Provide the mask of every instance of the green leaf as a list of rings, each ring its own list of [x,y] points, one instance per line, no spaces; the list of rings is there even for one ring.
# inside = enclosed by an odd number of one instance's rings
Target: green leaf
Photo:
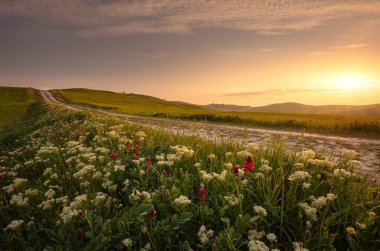
[[[186,222],[192,219],[193,217],[193,213],[191,212],[183,212],[180,217],[181,224],[182,223]]]
[[[119,232],[122,233],[126,233],[126,226],[124,222],[125,221],[119,220],[117,223],[117,227]]]
[[[155,207],[151,204],[142,204],[138,206],[138,209],[139,213],[141,216],[149,214],[154,208]]]

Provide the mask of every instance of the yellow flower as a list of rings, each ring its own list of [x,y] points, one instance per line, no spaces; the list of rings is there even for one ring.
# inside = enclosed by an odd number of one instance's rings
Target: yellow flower
[[[346,231],[348,234],[349,235],[355,235],[356,233],[355,229],[352,227],[348,227],[347,226]]]

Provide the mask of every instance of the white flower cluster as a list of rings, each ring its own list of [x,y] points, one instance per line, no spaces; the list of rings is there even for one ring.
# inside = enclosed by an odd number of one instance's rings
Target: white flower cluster
[[[358,152],[357,152],[354,150],[342,149],[341,156],[343,158],[347,160],[351,160],[355,158],[357,155],[358,157]]]
[[[247,158],[249,156],[253,157],[253,155],[249,152],[246,150],[241,151],[237,152],[237,157],[242,158]]]
[[[23,220],[14,220],[9,224],[8,224],[6,228],[3,229],[4,231],[11,230],[13,231],[18,229],[24,222]]]
[[[307,203],[299,203],[298,206],[302,208],[307,217],[312,221],[316,222],[318,218],[317,215],[317,209],[313,207],[312,207]]]
[[[183,195],[181,195],[181,196],[175,199],[174,202],[177,206],[186,206],[190,204],[191,204],[191,200],[187,197]]]
[[[151,202],[151,196],[149,192],[144,191],[140,192],[139,190],[135,190],[131,193],[130,198],[132,200],[137,201],[141,200],[148,203]]]
[[[300,158],[301,160],[305,161],[309,159],[314,159],[316,154],[315,153],[313,150],[306,150],[304,151],[300,152],[302,153],[297,153],[297,154]]]
[[[202,225],[199,230],[197,234],[198,237],[202,245],[206,244],[209,240],[211,238],[212,238],[214,233],[213,230],[209,229],[208,231],[204,225]]]
[[[288,180],[292,182],[293,181],[298,181],[298,180],[302,181],[306,179],[307,178],[311,178],[311,176],[308,172],[304,171],[297,171],[295,172],[288,177]]]
[[[293,242],[294,251],[309,251],[309,249],[303,248],[303,243],[301,242]]]
[[[13,184],[14,188],[18,188],[24,185],[28,182],[28,180],[24,178],[17,178],[13,180]]]
[[[200,179],[203,181],[207,183],[214,179],[218,180],[219,181],[225,181],[225,177],[227,173],[227,171],[225,170],[220,173],[220,174],[213,172],[211,174],[206,172],[207,171],[201,170],[199,171]]]
[[[254,206],[254,212],[259,215],[263,217],[267,216],[267,213],[266,209],[260,206]]]
[[[122,243],[125,247],[131,247],[132,245],[132,240],[129,238],[127,238],[123,240]]]
[[[269,251],[269,247],[263,242],[259,240],[250,240],[248,243],[248,247],[249,251]]]
[[[43,155],[54,154],[59,152],[59,148],[52,146],[48,145],[50,146],[44,146],[39,149],[41,150],[38,150],[37,155]]]
[[[30,205],[29,204],[29,199],[28,197],[24,197],[22,193],[18,193],[17,195],[12,195],[10,202],[11,205],[14,205],[22,207]]]
[[[224,198],[230,206],[234,206],[238,204],[239,202],[239,198],[234,195],[226,195],[228,196],[224,196]]]
[[[217,159],[216,158],[215,154],[209,154],[208,157],[208,159],[213,160]]]
[[[308,159],[308,161],[307,161],[309,164],[321,167],[326,167],[333,168],[336,164],[332,162],[331,162],[328,160],[312,159]]]
[[[352,176],[351,172],[347,171],[343,169],[335,169],[333,173],[334,176],[342,179],[345,178]]]

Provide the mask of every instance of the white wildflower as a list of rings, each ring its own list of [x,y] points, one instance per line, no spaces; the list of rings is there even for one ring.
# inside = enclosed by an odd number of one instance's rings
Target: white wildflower
[[[254,206],[254,212],[259,215],[263,217],[267,216],[267,213],[266,209],[260,206]]]

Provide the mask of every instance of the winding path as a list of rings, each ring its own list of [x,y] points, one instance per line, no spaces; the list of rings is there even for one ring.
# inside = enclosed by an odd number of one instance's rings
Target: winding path
[[[359,154],[359,158],[361,165],[355,170],[361,174],[368,174],[375,180],[380,181],[380,140],[327,135],[312,133],[305,133],[266,129],[250,128],[246,128],[239,126],[220,125],[211,123],[192,122],[172,119],[154,118],[123,114],[114,112],[95,109],[60,102],[47,90],[40,90],[41,95],[45,101],[51,103],[76,111],[90,110],[100,112],[105,114],[128,118],[129,121],[145,126],[156,127],[173,132],[178,132],[186,134],[198,134],[203,137],[209,139],[231,139],[235,140],[255,143],[259,145],[265,145],[275,137],[280,136],[289,147],[300,149],[319,149],[324,148],[324,153],[335,153],[333,158],[337,159],[338,155],[343,148],[356,150]]]

